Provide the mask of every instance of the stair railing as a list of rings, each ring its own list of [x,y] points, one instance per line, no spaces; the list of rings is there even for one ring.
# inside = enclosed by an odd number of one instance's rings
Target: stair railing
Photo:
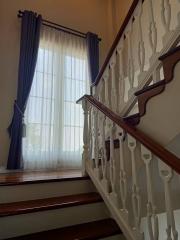
[[[179,185],[180,163],[180,159],[142,132],[134,127],[128,124],[116,114],[92,96],[85,95],[77,102],[81,102],[84,110],[84,147],[83,160],[85,163],[85,168],[103,198],[111,213],[128,239],[139,240],[143,239],[148,240],[160,240],[158,239],[178,240],[178,231],[180,231],[180,225],[176,215],[176,210],[180,208],[180,190]],[[110,136],[110,158],[107,157],[107,149],[105,145],[105,139]],[[119,149],[114,149],[114,140],[119,138]]]
[[[180,2],[177,0],[134,0],[125,20],[112,46],[92,88],[92,93],[94,97],[102,102],[111,109],[121,116],[125,116],[133,107],[135,105],[136,99],[134,92],[139,90],[146,85],[150,84],[153,80],[154,83],[163,79],[162,73],[161,62],[157,59],[170,49],[178,44],[180,36],[180,15],[179,11],[180,7]]]

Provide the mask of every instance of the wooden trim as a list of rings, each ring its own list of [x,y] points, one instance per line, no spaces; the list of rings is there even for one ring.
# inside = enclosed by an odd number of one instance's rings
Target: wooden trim
[[[98,75],[96,78],[95,82],[91,85],[91,89],[94,86],[98,85],[99,82],[109,62],[115,49],[116,48],[119,41],[122,36],[123,36],[124,32],[125,29],[130,20],[130,18],[131,18],[134,11],[139,1],[140,0],[134,0],[132,4],[124,21],[114,41],[110,49],[103,65],[102,66]]]
[[[90,179],[89,176],[85,176],[81,177],[74,177],[64,178],[54,179],[38,180],[31,180],[15,182],[2,182],[1,181],[0,186],[11,186],[20,185],[35,184],[51,183],[59,182],[63,182],[74,181],[89,180]]]
[[[140,90],[135,92],[134,95],[137,96],[141,95],[142,94],[148,92],[146,91],[150,91],[150,90],[155,88],[161,85],[164,85],[166,83],[164,82],[166,81],[163,80],[159,81],[155,83],[154,83],[151,85],[146,86]]]
[[[42,232],[27,235],[18,237],[11,238],[11,240],[35,240],[39,239],[48,240],[54,239],[52,240],[79,240],[95,240],[104,238],[112,236],[119,234],[122,234],[122,232],[117,224],[113,219],[109,218],[107,219],[99,220],[91,222],[78,224],[57,229],[50,230]]]
[[[76,102],[78,102],[83,100],[83,99],[87,101],[103,113],[115,123],[122,128],[128,133],[134,137],[138,141],[146,147],[154,154],[158,157],[165,163],[168,165],[178,173],[180,174],[180,159],[163,147],[157,142],[138,129],[128,124],[120,117],[97,100],[92,96],[88,95],[84,95],[81,99]]]
[[[159,61],[160,59],[162,61],[170,56],[175,54],[180,51],[180,46],[177,46],[173,48],[166,53],[159,57]]]
[[[159,58],[160,61],[161,59],[163,66],[165,82],[168,83],[173,80],[174,74],[174,69],[176,65],[180,59],[180,46],[179,46],[175,48]]]
[[[24,170],[24,172],[4,173],[0,174],[0,186],[11,186],[18,185],[35,184],[52,183],[59,182],[74,181],[89,180],[89,176],[81,176],[77,174],[73,174],[70,176],[71,174],[68,174],[56,171],[57,172],[51,171],[53,172],[44,171],[40,172],[42,171],[33,172],[35,171],[29,172],[25,172]]]
[[[0,204],[0,217],[10,216],[15,215],[30,213],[35,212],[56,209],[71,207],[81,205],[89,204],[99,202],[103,201],[102,200],[101,196],[97,193],[93,192],[91,193],[86,193],[73,195],[57,197],[41,199],[24,201],[9,203],[4,203]]]
[[[173,80],[174,74],[174,69],[176,65],[180,59],[180,46],[177,47],[171,50],[159,58],[163,63],[163,65],[164,75],[165,79],[153,84],[154,85],[147,86],[140,90],[135,93],[135,96],[137,96],[138,100],[139,113],[124,118],[125,121],[130,124],[135,126],[135,125],[139,124],[141,117],[145,115],[146,113],[146,109],[148,101],[153,97],[160,94],[161,93],[165,90],[166,84],[167,84]]]
[[[150,99],[155,96],[158,95],[164,91],[165,87],[165,81],[163,80],[164,81],[160,81],[159,84],[154,84],[154,87],[153,85],[145,88],[141,94],[138,94],[138,101],[139,113],[139,117],[141,117],[145,115],[146,111],[147,104]]]
[[[138,113],[131,115],[123,118],[125,122],[126,122],[131,125],[134,126],[138,125],[140,121],[140,114]]]

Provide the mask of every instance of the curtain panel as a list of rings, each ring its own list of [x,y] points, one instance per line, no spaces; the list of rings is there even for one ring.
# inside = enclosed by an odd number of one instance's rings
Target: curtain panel
[[[83,135],[83,114],[81,106],[76,104],[76,100],[86,93],[89,93],[89,78],[87,52],[87,44],[85,39],[60,31],[50,28],[46,26],[42,26],[38,56],[36,68],[32,86],[25,114],[26,136],[23,140],[23,160],[25,169],[47,169],[61,168],[59,169],[81,168],[82,159]]]
[[[98,74],[99,70],[99,42],[98,35],[90,32],[87,33],[87,38],[88,56],[89,68],[91,80],[91,83],[94,83]]]
[[[33,79],[36,63],[39,44],[40,30],[41,26],[42,18],[41,16],[29,11],[24,11],[22,19],[21,31],[20,54],[19,65],[18,80],[17,99],[14,104],[14,111],[11,123],[8,129],[9,135],[11,139],[8,160],[7,169],[18,169],[22,167],[22,159],[21,152],[23,129],[23,118],[26,107],[27,100],[29,95]]]

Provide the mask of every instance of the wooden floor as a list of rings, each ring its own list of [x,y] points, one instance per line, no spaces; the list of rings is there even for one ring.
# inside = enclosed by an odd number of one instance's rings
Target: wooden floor
[[[88,177],[83,177],[81,171],[79,170],[67,170],[65,171],[57,170],[55,171],[28,171],[1,173],[0,176],[0,186],[5,185],[15,185],[42,182],[48,182],[59,181],[64,180],[62,181],[69,180],[77,180],[86,178]]]

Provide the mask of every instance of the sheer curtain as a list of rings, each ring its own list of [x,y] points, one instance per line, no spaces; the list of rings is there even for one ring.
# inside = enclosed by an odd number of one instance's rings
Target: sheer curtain
[[[86,40],[82,38],[47,27],[43,26],[41,33],[40,44],[36,69],[25,115],[26,131],[26,135],[23,139],[23,153],[24,169],[60,168],[81,168],[81,158],[83,142],[83,115],[81,106],[75,103],[78,98],[84,94],[89,92],[89,80],[87,54]]]

